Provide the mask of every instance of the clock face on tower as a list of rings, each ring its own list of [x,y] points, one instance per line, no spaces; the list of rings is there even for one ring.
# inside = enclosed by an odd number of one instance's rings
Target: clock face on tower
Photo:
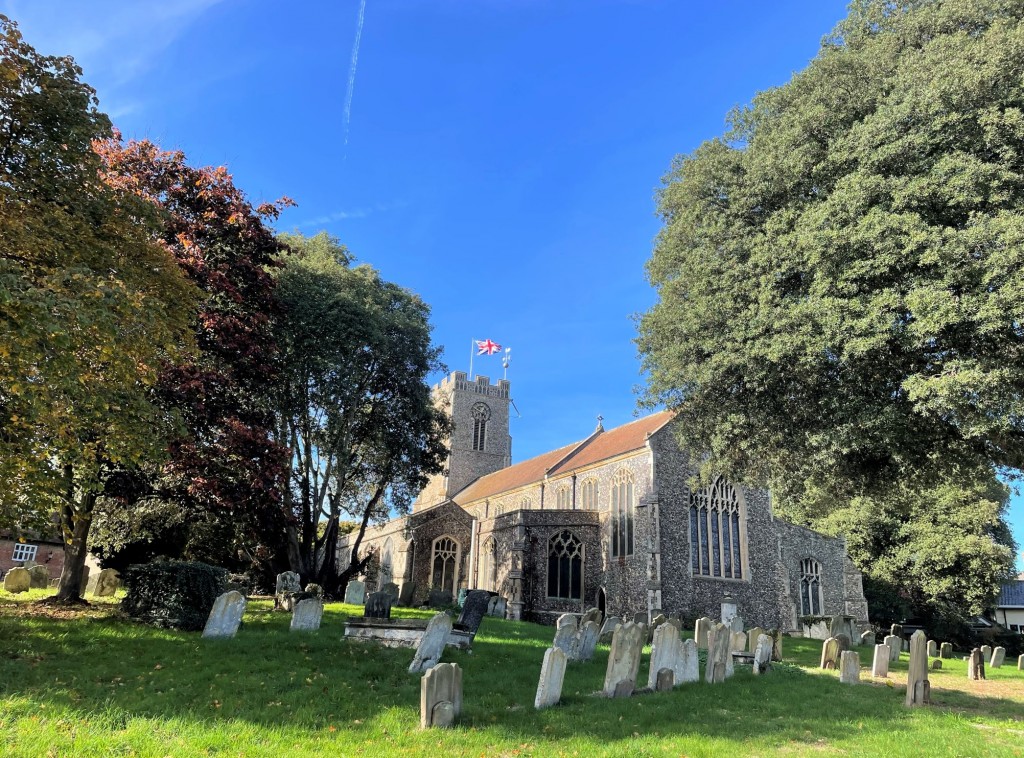
[[[471,409],[472,418],[476,421],[485,421],[489,420],[491,413],[490,409],[484,402],[476,402]]]

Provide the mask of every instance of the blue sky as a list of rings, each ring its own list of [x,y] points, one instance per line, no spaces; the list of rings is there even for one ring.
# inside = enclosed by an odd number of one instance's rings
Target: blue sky
[[[514,458],[520,460],[589,434],[599,413],[607,428],[633,419],[639,375],[632,317],[654,303],[642,270],[658,228],[653,196],[672,158],[723,132],[728,110],[749,101],[756,91],[783,83],[814,56],[821,39],[846,12],[841,0],[745,1],[695,4],[678,0],[366,0],[353,90],[348,88],[360,0],[279,3],[260,0],[179,0],[143,1],[0,0],[1,11],[18,21],[28,41],[45,53],[74,55],[109,115],[128,137],[148,137],[167,148],[181,148],[196,163],[227,165],[238,183],[256,202],[288,194],[299,206],[284,213],[278,228],[312,233],[325,228],[387,277],[416,291],[432,306],[436,337],[451,369],[468,370],[471,338],[489,338],[512,348],[513,397],[523,417],[513,420]],[[1016,497],[1011,514],[1017,540],[1024,544],[1024,499]],[[474,364],[476,372],[501,377],[500,362],[494,358]]]

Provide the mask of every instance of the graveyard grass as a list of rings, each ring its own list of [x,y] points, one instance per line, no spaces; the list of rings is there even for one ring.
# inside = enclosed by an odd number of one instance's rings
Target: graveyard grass
[[[236,639],[203,641],[198,634],[154,629],[122,618],[114,603],[99,601],[79,612],[32,607],[47,590],[13,596],[0,591],[0,754],[5,756],[178,755],[268,756],[361,755],[527,756],[538,755],[592,756],[851,755],[861,756],[1024,755],[1024,672],[1017,671],[1015,660],[988,674],[988,682],[967,682],[964,660],[943,660],[944,670],[931,673],[933,706],[908,710],[903,704],[908,654],[892,665],[889,682],[870,680],[870,648],[861,648],[862,684],[840,685],[837,671],[816,671],[821,642],[785,638],[786,663],[762,678],[743,667],[723,685],[686,684],[670,692],[610,701],[592,694],[601,687],[609,648],[601,644],[593,662],[568,665],[561,705],[538,712],[532,708],[542,659],[555,629],[486,617],[471,652],[446,650],[443,660],[457,662],[464,670],[464,708],[456,729],[419,730],[419,676],[405,673],[413,652],[342,640],[343,616],[361,614],[360,607],[329,603],[319,633],[289,633],[289,614],[272,612],[269,601],[251,601]],[[396,616],[429,616],[427,611],[397,609]],[[642,663],[638,682],[647,683],[647,668]]]

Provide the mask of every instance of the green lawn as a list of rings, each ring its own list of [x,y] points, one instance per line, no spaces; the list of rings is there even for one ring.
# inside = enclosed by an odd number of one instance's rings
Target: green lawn
[[[903,706],[906,654],[894,668],[891,682],[841,686],[835,673],[815,671],[820,642],[786,638],[787,664],[760,678],[742,668],[724,685],[689,684],[670,692],[610,701],[593,695],[602,685],[608,647],[600,646],[593,662],[569,666],[561,705],[538,713],[532,707],[542,656],[553,635],[553,628],[486,618],[471,652],[445,651],[464,671],[464,709],[457,729],[421,731],[418,727],[419,677],[405,673],[413,653],[342,640],[344,614],[361,614],[361,608],[329,604],[319,634],[290,634],[287,614],[271,612],[268,602],[251,602],[239,635],[233,640],[203,641],[198,634],[158,630],[123,620],[109,602],[82,613],[45,616],[28,605],[29,598],[0,593],[0,754],[7,756],[138,755],[142,756],[555,755],[605,756],[847,755],[852,756],[1024,755],[1024,674],[1013,665],[991,672],[989,682],[968,683],[963,660],[944,661],[945,669],[932,675],[934,706],[911,710]],[[862,665],[869,666],[869,650],[862,648]],[[398,610],[399,615],[429,615],[420,611]]]

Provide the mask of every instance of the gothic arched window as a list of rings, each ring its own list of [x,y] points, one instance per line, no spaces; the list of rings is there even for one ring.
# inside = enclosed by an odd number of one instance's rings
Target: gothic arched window
[[[559,487],[556,491],[556,509],[567,510],[572,508],[570,485],[566,484]]]
[[[519,500],[518,508],[524,510],[529,510],[532,505],[532,500],[528,497],[524,497]]]
[[[816,560],[809,558],[800,561],[800,599],[802,616],[816,616],[822,614],[821,589],[821,566]]]
[[[692,574],[737,579],[742,579],[746,534],[740,499],[734,486],[719,476],[712,485],[696,491],[690,491],[690,532],[691,566]]]
[[[548,597],[577,600],[583,597],[583,545],[580,539],[569,531],[565,530],[551,537],[548,548]]]
[[[432,568],[431,575],[431,587],[437,589],[450,592],[454,597],[458,583],[458,571],[460,547],[458,542],[451,537],[443,536],[434,541],[431,564]]]
[[[598,510],[598,485],[596,479],[591,478],[584,481],[580,489],[580,509],[585,510]]]
[[[487,423],[491,416],[491,411],[485,403],[479,402],[474,404],[471,411],[473,420],[473,444],[472,449],[476,451],[485,451],[486,443]]]
[[[380,556],[380,566],[379,585],[378,589],[383,589],[385,585],[393,582],[393,571],[394,551],[392,538],[388,537],[385,541]]]
[[[493,537],[489,537],[480,548],[478,575],[478,588],[490,591],[495,591],[496,581],[496,544]]]
[[[611,553],[613,557],[633,555],[634,531],[634,479],[632,473],[625,469],[621,469],[615,475],[612,482],[611,501]]]

